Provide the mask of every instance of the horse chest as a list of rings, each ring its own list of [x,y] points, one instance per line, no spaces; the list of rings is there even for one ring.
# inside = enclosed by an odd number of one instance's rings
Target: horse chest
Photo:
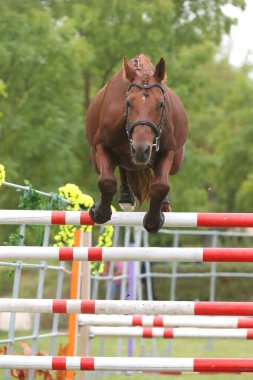
[[[100,142],[106,145],[111,148],[114,148],[127,142],[128,142],[124,124],[122,127],[117,127],[115,126],[115,122],[113,120],[109,119],[110,120],[102,121],[104,122],[100,125],[98,130]]]

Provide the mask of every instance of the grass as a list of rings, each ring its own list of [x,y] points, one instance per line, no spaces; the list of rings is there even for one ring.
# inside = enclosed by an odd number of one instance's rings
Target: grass
[[[173,344],[171,345],[173,357],[214,357],[249,358],[253,357],[252,341],[248,340],[230,339],[217,340],[185,339],[173,340]],[[204,380],[239,380],[245,380],[252,379],[252,374],[241,374],[238,378],[238,374],[219,374],[215,375],[199,374],[195,373],[191,374],[178,375],[138,374],[129,375],[119,374],[114,374],[110,373],[106,378],[111,380],[162,380],[163,378],[177,380],[189,379]],[[101,339],[91,339],[91,345],[90,356],[97,356],[127,356],[127,339],[117,340],[110,338],[106,338],[105,352],[101,353],[100,348]],[[143,349],[146,356],[152,357],[152,344],[156,344],[156,348],[159,356],[169,357],[168,348],[171,341],[159,339],[155,341],[136,339],[135,346],[134,356],[142,356]],[[44,338],[39,340],[38,351],[50,352],[50,338]],[[59,347],[60,344],[66,344],[67,340],[66,337],[58,337],[56,346]],[[21,353],[20,345],[17,341],[14,346],[14,350],[17,354]],[[0,332],[0,338],[4,340],[7,336],[7,332]],[[23,336],[23,332],[17,332],[16,336]],[[0,379],[3,379],[3,371],[0,370]],[[120,340],[122,342],[122,353],[119,345]],[[89,378],[95,379],[95,373]],[[32,342],[27,340],[27,343],[31,346]],[[79,380],[77,371],[75,379]]]

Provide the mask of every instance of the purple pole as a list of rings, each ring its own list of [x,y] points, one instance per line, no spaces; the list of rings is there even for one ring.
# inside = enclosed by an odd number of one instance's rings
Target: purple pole
[[[134,267],[135,263],[132,261],[131,260],[128,264],[128,299],[130,300],[134,300],[135,296],[135,280]],[[133,338],[129,338],[128,341],[128,357],[129,357],[133,356],[134,348],[134,340]],[[130,243],[128,247],[132,247],[136,245],[134,243]]]

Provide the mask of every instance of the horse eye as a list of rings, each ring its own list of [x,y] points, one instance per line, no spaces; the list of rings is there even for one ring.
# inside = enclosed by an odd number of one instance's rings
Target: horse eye
[[[127,106],[130,108],[134,107],[133,106],[132,102],[129,100],[127,100]]]
[[[165,102],[163,101],[162,101],[159,106],[161,107],[159,108],[163,108],[165,106]]]

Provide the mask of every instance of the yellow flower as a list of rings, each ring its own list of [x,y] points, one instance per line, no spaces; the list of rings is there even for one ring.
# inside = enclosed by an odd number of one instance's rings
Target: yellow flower
[[[90,209],[94,202],[92,197],[86,194],[82,193],[78,186],[69,183],[64,186],[59,188],[59,195],[64,198],[70,201],[71,205],[66,208],[69,210],[74,210],[76,211],[81,209],[87,211]],[[58,234],[55,237],[56,242],[55,246],[74,246],[74,235],[76,228],[73,226],[60,226]],[[102,247],[108,247],[112,246],[112,238],[114,230],[113,226],[105,226],[103,233],[99,236],[97,246]],[[98,274],[103,272],[104,268],[104,262],[91,262],[91,271],[93,275]],[[92,232],[92,226],[82,226],[79,228],[83,231]],[[115,212],[116,210],[112,205],[112,211]]]
[[[2,184],[2,182],[5,182],[5,169],[3,165],[1,163],[0,166],[0,188]]]

